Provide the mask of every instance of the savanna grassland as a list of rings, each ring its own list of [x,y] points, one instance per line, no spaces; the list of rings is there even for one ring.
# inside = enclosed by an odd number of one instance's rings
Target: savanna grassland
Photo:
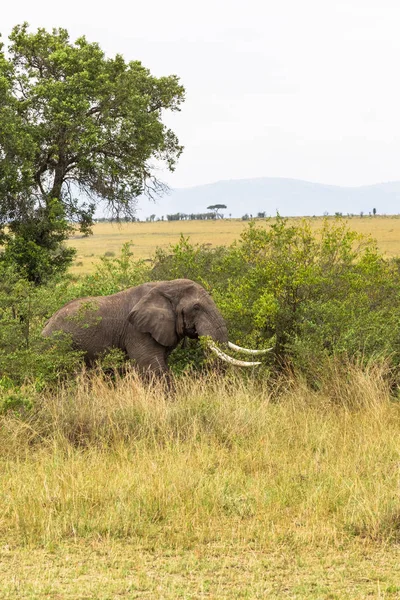
[[[93,272],[94,264],[99,257],[107,252],[118,254],[123,244],[127,242],[132,242],[131,248],[136,258],[141,259],[147,259],[151,257],[157,247],[167,249],[170,245],[178,242],[181,235],[188,236],[193,244],[227,245],[238,239],[240,235],[247,226],[248,222],[237,219],[222,219],[213,221],[174,221],[142,222],[122,224],[100,223],[95,224],[93,228],[94,235],[89,237],[75,236],[67,242],[77,249],[77,255],[71,271],[76,274]],[[397,216],[352,217],[348,221],[350,228],[364,235],[371,235],[377,240],[379,249],[387,257],[399,256],[400,252],[400,218]],[[321,227],[322,218],[313,218],[309,220],[312,228],[316,230]],[[274,223],[275,219],[268,220],[257,220],[258,223]],[[288,223],[299,223],[301,219],[288,219]]]
[[[385,365],[368,369],[350,368],[346,381],[332,369],[319,391],[313,391],[300,379],[261,382],[251,377],[245,382],[232,376],[178,380],[176,396],[172,402],[159,387],[144,387],[133,372],[111,384],[99,374],[90,378],[83,374],[73,389],[61,385],[55,393],[42,396],[40,407],[24,420],[10,415],[1,422],[0,518],[0,597],[7,599],[69,598],[73,599],[150,598],[398,598],[400,594],[399,500],[400,406],[392,400],[385,378]]]
[[[309,599],[400,598],[400,218],[298,219],[192,221],[94,225],[94,236],[82,237],[91,225],[95,199],[101,199],[113,214],[133,214],[136,194],[161,190],[160,168],[174,169],[183,148],[176,134],[162,121],[166,111],[178,112],[186,96],[178,75],[156,77],[138,61],[110,55],[83,36],[73,42],[64,28],[31,32],[27,22],[12,28],[7,48],[0,48],[0,600],[233,599]],[[179,340],[180,332],[195,336],[207,310],[188,320],[189,311],[198,312],[200,301],[172,303],[170,297],[143,296],[144,313],[130,321],[118,310],[102,323],[101,313],[89,320],[85,308],[74,323],[90,336],[90,327],[110,327],[115,348],[102,348],[92,369],[85,370],[83,353],[68,335],[43,336],[44,325],[59,308],[78,298],[113,294],[135,285],[179,278],[195,279],[211,295],[235,344],[272,351],[261,354],[258,367],[233,371],[211,356],[203,340]],[[169,357],[171,389],[162,381],[141,381],[126,356],[125,335],[152,335],[171,350],[170,341],[150,321],[169,324],[176,347]],[[64,245],[72,221],[81,227],[67,242],[78,250],[72,270],[73,250]],[[85,194],[88,203],[74,198],[75,189]]]
[[[8,600],[71,599],[249,599],[278,598],[309,599],[400,598],[400,460],[399,345],[400,277],[397,261],[388,260],[400,252],[400,219],[366,217],[345,222],[332,220],[276,220],[272,229],[259,220],[253,227],[242,221],[139,223],[122,226],[96,224],[93,237],[70,240],[78,249],[79,274],[39,288],[10,279],[1,294],[0,372],[0,597]],[[170,360],[176,391],[172,394],[156,383],[145,385],[130,367],[122,378],[117,371],[86,371],[70,348],[44,339],[40,332],[46,316],[74,297],[112,293],[144,281],[188,276],[208,286],[228,325],[233,342],[275,348],[262,358],[263,365],[245,373],[226,369],[206,355],[198,342],[182,346]],[[374,235],[386,261],[372,242],[361,242],[354,231]],[[152,256],[160,246],[163,250],[153,264],[135,260]],[[123,244],[132,240],[134,256],[120,251]],[[227,246],[244,232],[239,245]],[[201,249],[190,244],[212,244]],[[108,252],[107,260],[95,260]],[[191,243],[179,239],[182,233]]]

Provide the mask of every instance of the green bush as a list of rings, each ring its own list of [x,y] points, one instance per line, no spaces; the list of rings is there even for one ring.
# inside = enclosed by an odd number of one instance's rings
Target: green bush
[[[157,249],[153,261],[154,265],[151,271],[151,279],[160,281],[181,278],[185,278],[195,280],[206,288],[211,289],[219,284],[223,280],[224,276],[223,270],[225,265],[225,260],[230,252],[229,248],[223,247],[218,247],[214,248],[204,244],[200,245],[195,245],[191,244],[189,239],[181,235],[180,241],[176,244],[171,246],[169,250]]]
[[[0,377],[11,381],[16,385],[22,385],[26,380],[47,383],[54,382],[76,370],[81,361],[81,354],[71,350],[69,340],[65,338],[54,339],[50,340],[42,337],[41,332],[46,320],[65,300],[66,291],[69,282],[65,280],[57,285],[36,286],[31,282],[21,278],[9,268],[0,268]]]
[[[43,339],[40,333],[48,317],[69,300],[79,297],[110,294],[150,280],[189,278],[201,283],[213,296],[227,323],[231,341],[243,345],[257,347],[273,346],[273,351],[263,359],[267,368],[288,365],[304,374],[312,381],[320,379],[327,363],[331,357],[365,363],[376,357],[388,359],[395,368],[400,362],[400,271],[397,260],[384,261],[372,239],[363,237],[350,230],[342,219],[325,220],[319,231],[312,231],[309,222],[305,220],[290,223],[279,216],[272,224],[268,220],[260,224],[250,222],[237,242],[228,247],[213,248],[207,245],[193,245],[188,238],[183,237],[167,251],[158,249],[152,262],[135,260],[129,244],[125,244],[119,257],[104,256],[92,275],[75,278],[66,277],[39,287],[24,279],[10,267],[0,264],[0,378],[6,377],[19,387],[28,381],[41,385],[54,384],[58,379],[76,371],[81,362],[80,354],[71,350],[68,339]],[[176,374],[208,367],[208,355],[200,344],[185,341],[171,354],[170,365]],[[112,354],[101,361],[102,368],[120,368],[121,358]],[[257,369],[259,376],[264,377],[265,369]]]
[[[14,383],[13,380],[6,376],[0,377],[0,415],[11,412],[17,416],[21,416],[32,408],[34,403],[33,398],[37,390],[31,386],[19,386]]]
[[[378,251],[375,242],[350,230],[342,219],[325,220],[319,231],[313,232],[308,221],[303,220],[293,224],[278,216],[274,223],[258,225],[251,221],[238,241],[227,248],[214,248],[191,245],[188,239],[184,238],[168,252],[158,252],[152,274],[157,279],[188,277],[197,281],[209,289],[227,322],[232,341],[242,344],[263,347],[274,344],[273,358],[276,364],[291,364],[304,372],[314,374],[316,365],[321,365],[325,356],[340,355],[368,360],[373,356],[390,356],[395,365],[399,363],[400,301],[400,285],[399,270],[396,263],[384,260]]]
[[[28,382],[38,385],[53,385],[63,378],[75,373],[82,366],[82,353],[72,350],[69,339],[65,336],[53,337],[49,339],[42,337],[41,332],[48,318],[68,301],[79,297],[111,294],[131,286],[137,285],[149,279],[150,266],[145,261],[134,261],[129,244],[124,244],[119,257],[111,258],[104,256],[93,274],[74,280],[68,275],[39,286],[21,276],[19,268],[15,270],[8,263],[0,261],[0,377],[17,387],[0,398],[3,407],[18,406],[26,394],[25,390],[20,396],[17,388]],[[100,361],[102,368],[108,369],[120,367],[121,359],[111,354]]]
[[[3,237],[2,241],[4,248],[0,255],[0,262],[4,268],[10,267],[17,272],[19,276],[37,285],[43,285],[58,276],[64,275],[71,264],[76,253],[75,249],[65,246],[64,242],[72,229],[65,216],[63,206],[56,200],[48,201],[47,207],[40,207],[33,211],[29,217],[25,215],[22,219],[15,219],[9,223],[8,231]]]
[[[71,289],[74,298],[88,296],[107,295],[115,293],[127,288],[141,284],[149,280],[150,276],[151,265],[147,262],[143,260],[134,260],[134,254],[130,249],[131,243],[124,243],[119,257],[111,257],[109,252],[106,252],[100,259],[93,274],[84,276],[78,279],[75,284]]]

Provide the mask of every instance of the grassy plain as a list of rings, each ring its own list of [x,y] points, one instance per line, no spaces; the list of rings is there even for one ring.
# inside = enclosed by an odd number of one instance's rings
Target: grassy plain
[[[190,549],[150,550],[118,540],[94,540],[87,543],[77,542],[63,543],[51,549],[23,548],[16,550],[6,545],[0,552],[0,592],[2,600],[114,600],[118,599],[191,600],[281,599],[332,600],[381,599],[394,600],[400,598],[400,550],[396,548],[374,547],[359,542],[336,548],[294,547],[283,543],[270,550],[264,551],[249,545],[233,545],[209,544]]]
[[[214,599],[243,598],[400,598],[400,518],[399,507],[400,405],[391,400],[384,366],[375,365],[364,371],[350,366],[344,378],[332,371],[316,392],[301,380],[288,379],[244,382],[230,377],[180,381],[173,403],[159,387],[144,387],[132,372],[114,385],[97,376],[80,378],[73,389],[63,387],[41,398],[34,411],[23,417],[1,416],[0,428],[0,597],[8,600],[58,598],[110,600],[116,598],[210,598]]]
[[[77,248],[77,256],[71,272],[78,273],[87,273],[93,270],[95,261],[106,252],[112,252],[118,255],[124,242],[132,242],[132,250],[136,258],[150,259],[157,246],[166,249],[171,244],[177,243],[181,234],[190,238],[192,243],[208,243],[214,245],[227,245],[238,239],[242,231],[248,225],[246,221],[234,219],[225,219],[216,221],[178,221],[149,223],[145,222],[124,224],[99,223],[93,227],[94,235],[87,238],[78,235],[70,239],[67,243]],[[354,217],[347,219],[350,228],[363,234],[372,236],[377,239],[380,250],[388,257],[400,255],[400,220],[399,216],[387,217],[378,217]],[[310,222],[313,228],[318,229],[322,223],[322,218],[311,218]],[[258,223],[267,226],[275,220],[257,220]],[[291,219],[298,222],[299,219]]]
[[[222,379],[180,380],[174,402],[158,387],[144,387],[132,372],[112,385],[97,374],[89,379],[84,373],[73,388],[60,386],[55,392],[39,395],[33,411],[21,416],[0,415],[0,598],[7,600],[164,599],[313,599],[400,598],[400,516],[399,499],[400,463],[400,403],[392,400],[384,365],[375,364],[365,371],[350,366],[345,374],[332,369],[318,391],[295,379],[237,380],[229,377]],[[230,244],[247,225],[238,219],[213,222],[136,223],[123,226],[96,224],[93,237],[70,239],[78,249],[76,272],[90,272],[97,258],[106,252],[118,254],[123,243],[131,240],[136,258],[149,258],[157,247],[169,247],[183,234],[196,243]],[[386,256],[400,255],[400,219],[393,217],[349,218],[350,228],[375,237]],[[320,227],[321,219],[312,219],[312,227]]]

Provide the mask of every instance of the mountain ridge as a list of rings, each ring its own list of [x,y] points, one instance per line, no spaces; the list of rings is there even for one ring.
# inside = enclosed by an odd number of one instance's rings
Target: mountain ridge
[[[207,212],[207,206],[215,204],[225,204],[228,208],[222,212],[227,216],[238,218],[246,214],[256,216],[258,212],[265,212],[267,216],[273,216],[278,212],[283,216],[320,216],[326,214],[367,214],[376,209],[377,214],[398,214],[400,210],[400,181],[390,181],[353,187],[318,183],[301,179],[270,177],[259,177],[255,178],[221,180],[211,183],[188,187],[171,189],[169,194],[157,200],[155,204],[141,204],[139,217],[144,218],[154,214],[159,217],[179,212],[187,214]]]

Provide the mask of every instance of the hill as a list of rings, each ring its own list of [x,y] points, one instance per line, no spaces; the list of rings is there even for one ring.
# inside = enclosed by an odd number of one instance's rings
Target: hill
[[[357,187],[345,187],[308,182],[302,180],[279,178],[258,178],[254,179],[228,180],[199,186],[171,190],[170,194],[162,198],[154,205],[145,201],[140,202],[139,218],[143,219],[153,213],[158,217],[179,212],[186,213],[200,213],[206,211],[207,206],[219,203],[226,204],[225,216],[240,217],[246,213],[256,216],[258,212],[266,212],[266,215],[273,216],[277,211],[283,216],[308,216],[341,213],[358,215],[362,212],[367,215],[375,208],[378,214],[396,214],[400,212],[400,181]]]

